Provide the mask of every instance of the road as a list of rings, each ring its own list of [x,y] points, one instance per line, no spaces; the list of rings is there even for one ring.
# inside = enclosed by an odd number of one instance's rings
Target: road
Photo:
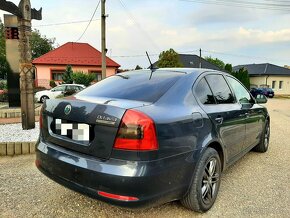
[[[276,99],[270,99],[266,105],[271,115],[271,134],[270,147],[268,153],[262,154],[251,152],[223,173],[220,191],[216,202],[213,208],[205,214],[198,214],[183,208],[179,202],[174,202],[144,210],[134,210],[132,211],[110,205],[90,198],[74,192],[63,187],[51,181],[39,172],[34,165],[34,155],[0,158],[0,217],[117,217],[210,217],[289,217],[290,209],[290,100]]]

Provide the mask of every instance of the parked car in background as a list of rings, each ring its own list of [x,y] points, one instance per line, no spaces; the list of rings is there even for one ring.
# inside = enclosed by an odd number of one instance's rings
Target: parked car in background
[[[274,91],[270,88],[252,88],[251,91],[250,91],[254,98],[255,96],[255,99],[257,95],[260,94],[264,95],[270,98],[273,98],[275,94],[274,95]]]
[[[86,88],[84,85],[74,84],[63,84],[49,90],[45,90],[41,91],[35,93],[35,97],[37,102],[43,102],[48,99],[54,99],[61,95],[66,96],[68,96],[76,93]]]
[[[132,207],[146,206],[163,203],[175,200],[180,200],[184,206],[198,212],[205,212],[210,209],[216,200],[221,180],[221,172],[234,163],[252,149],[258,152],[266,152],[269,144],[270,128],[270,118],[266,108],[259,104],[266,103],[267,98],[261,95],[255,100],[243,85],[235,78],[229,74],[218,71],[198,69],[168,68],[166,69],[132,71],[118,74],[107,78],[70,97],[45,101],[40,117],[40,136],[36,146],[36,165],[40,171],[53,180],[67,187],[104,201],[121,206]]]

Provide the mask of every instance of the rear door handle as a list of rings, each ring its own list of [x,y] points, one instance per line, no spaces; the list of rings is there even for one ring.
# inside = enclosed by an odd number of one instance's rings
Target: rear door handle
[[[222,124],[223,120],[223,117],[218,117],[216,119],[215,117],[215,121],[219,124]]]

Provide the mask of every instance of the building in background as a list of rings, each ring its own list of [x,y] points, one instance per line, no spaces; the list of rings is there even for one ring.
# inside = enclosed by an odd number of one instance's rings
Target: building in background
[[[286,95],[290,95],[290,69],[286,68],[287,67],[282,67],[268,63],[264,63],[262,64],[253,64],[239,65],[234,67],[233,69],[234,71],[238,71],[239,69],[244,68],[248,70],[250,78],[251,87],[267,87],[272,88],[275,92],[275,94]]]
[[[90,45],[86,43],[81,43],[69,42],[45,54],[40,57],[33,60],[33,63],[36,68],[35,77],[35,83],[36,87],[41,86],[41,87],[50,88],[49,83],[50,80],[54,80],[57,84],[62,82],[62,76],[66,69],[66,65],[71,65],[74,72],[92,73],[96,75],[96,81],[101,80],[101,64],[102,62],[101,57],[102,53]],[[117,73],[117,71],[120,65],[111,59],[107,57],[106,62],[107,66],[106,75],[107,77]]]
[[[200,64],[201,64],[201,68],[211,69],[216,70],[221,70],[219,67],[211,63],[200,57],[196,55],[186,54],[177,54],[179,55],[179,59],[182,64],[184,68],[200,68]],[[153,63],[153,67],[155,67],[156,68],[158,64],[158,60],[157,62]]]

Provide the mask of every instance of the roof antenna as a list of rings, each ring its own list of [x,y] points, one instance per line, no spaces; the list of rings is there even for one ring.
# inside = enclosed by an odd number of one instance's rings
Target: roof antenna
[[[150,63],[150,68],[151,72],[149,80],[151,80],[152,75],[155,69],[156,70],[156,68],[154,68],[154,67],[151,61],[147,51],[146,50],[146,54],[148,59]]]

